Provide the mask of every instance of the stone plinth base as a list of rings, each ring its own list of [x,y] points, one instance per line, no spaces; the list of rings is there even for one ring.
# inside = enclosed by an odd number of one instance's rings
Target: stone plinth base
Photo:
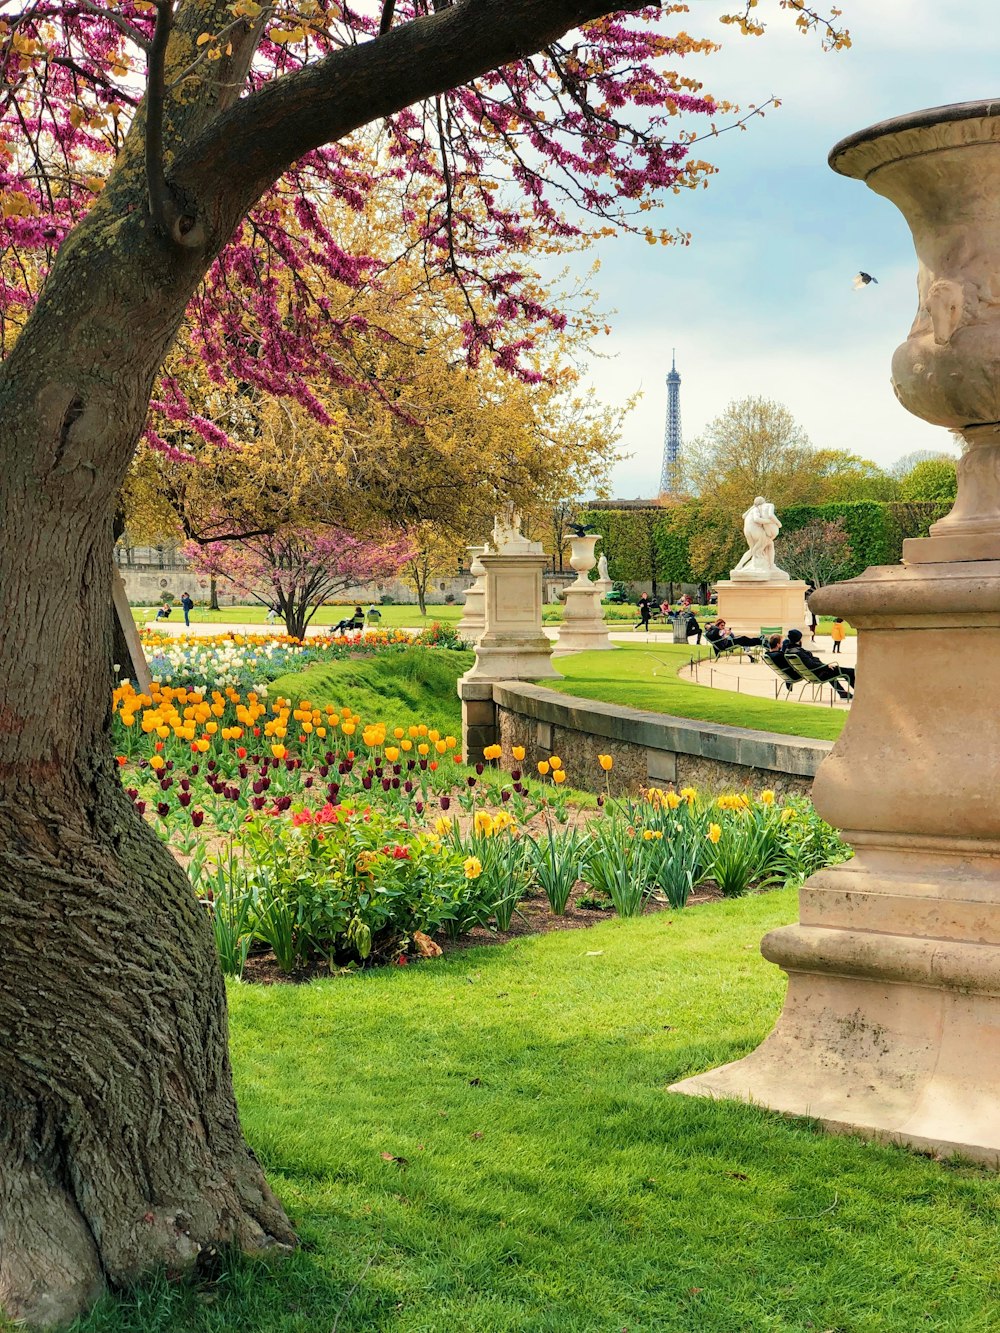
[[[855,849],[854,859],[813,875],[800,890],[800,923],[774,931],[763,940],[762,953],[790,976],[785,1006],[773,1035],[745,1059],[675,1085],[683,1093],[750,1100],[776,1110],[818,1117],[832,1128],[849,1129],[1000,1166],[1000,805],[1000,713],[996,701],[1000,632],[1000,561],[911,564],[870,569],[860,578],[819,590],[812,599],[815,610],[843,616],[859,629],[856,697],[842,735],[817,773],[812,792],[817,809]]]
[[[564,620],[560,629],[553,655],[558,656],[583,651],[611,649],[615,647],[610,641],[601,606],[601,596],[596,584],[586,581],[570,585],[566,590]]]
[[[542,572],[548,560],[543,553],[510,553],[505,552],[481,555],[480,562],[485,570],[485,629],[476,644],[476,661],[461,681],[529,680],[561,677],[551,664],[552,644],[542,630]]]
[[[777,1028],[758,1049],[746,1058],[676,1084],[670,1091],[757,1103],[782,1112],[819,1118],[830,1129],[863,1133],[941,1154],[959,1153],[993,1167],[1000,1166],[1000,976],[997,945],[803,925],[772,932],[761,945],[765,956],[789,970],[788,994]],[[898,915],[904,904],[896,901],[892,913],[869,897],[861,900],[858,917],[895,916],[897,926],[910,925]],[[978,915],[996,918],[997,906],[980,903]],[[952,904],[967,915],[973,904]]]
[[[456,625],[456,632],[465,642],[474,646],[485,629],[485,591],[473,585],[467,592],[462,616]]]
[[[792,628],[806,629],[808,625],[805,608],[806,584],[801,581],[785,579],[781,581],[732,580],[719,582],[716,586],[718,598],[716,610],[718,617],[725,619],[733,634],[757,636],[762,626],[780,626],[783,634]]]

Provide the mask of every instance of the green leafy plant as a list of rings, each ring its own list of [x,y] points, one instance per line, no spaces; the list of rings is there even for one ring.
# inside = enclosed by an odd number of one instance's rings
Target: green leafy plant
[[[594,890],[607,895],[620,917],[640,916],[651,891],[646,882],[642,839],[634,826],[625,822],[619,813],[614,811],[591,825],[584,857],[584,877]]]
[[[557,915],[563,915],[573,888],[579,876],[582,851],[582,837],[576,830],[570,830],[557,834],[550,825],[546,825],[545,833],[538,838],[527,838],[531,869],[535,879],[545,894],[552,912]]]

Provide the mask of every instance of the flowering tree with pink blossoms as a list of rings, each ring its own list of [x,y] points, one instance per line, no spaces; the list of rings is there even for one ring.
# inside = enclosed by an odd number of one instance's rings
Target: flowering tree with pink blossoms
[[[336,527],[319,528],[283,528],[272,534],[260,533],[223,542],[189,543],[184,549],[193,566],[203,574],[228,581],[237,590],[257,600],[283,619],[289,636],[302,639],[316,611],[348,588],[397,574],[414,553],[410,540],[389,537],[382,541],[363,538]]]
[[[703,91],[690,62],[712,46],[683,32],[680,3],[625,5],[619,0],[72,0],[5,0],[0,10],[0,488],[0,579],[6,617],[0,648],[0,930],[4,943],[0,1057],[0,1313],[43,1325],[68,1320],[107,1287],[128,1284],[153,1268],[183,1271],[219,1244],[252,1250],[295,1241],[293,1229],[243,1138],[231,1085],[224,991],[207,920],[183,871],[134,812],[120,785],[109,742],[112,546],[118,493],[155,395],[160,415],[215,443],[216,427],[158,374],[185,318],[207,371],[324,411],[308,387],[314,374],[389,394],[352,355],[358,316],[330,307],[322,280],[298,282],[303,261],[345,287],[379,284],[392,269],[393,253],[351,253],[328,223],[318,201],[359,211],[381,175],[391,180],[420,258],[461,294],[464,353],[531,380],[532,330],[562,322],[511,255],[629,227],[661,240],[650,211],[658,195],[702,182],[710,172],[693,145],[736,116]],[[833,46],[844,38],[803,0],[774,1]],[[733,22],[750,33],[762,10],[751,0],[734,0]],[[360,153],[356,133],[371,125],[377,154]],[[292,287],[294,308],[277,318],[277,289]]]

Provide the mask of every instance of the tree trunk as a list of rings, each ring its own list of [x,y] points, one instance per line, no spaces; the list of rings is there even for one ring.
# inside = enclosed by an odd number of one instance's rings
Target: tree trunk
[[[0,371],[0,576],[4,614],[0,645],[0,943],[0,1313],[41,1325],[66,1321],[87,1306],[103,1286],[129,1283],[155,1267],[182,1270],[205,1248],[231,1243],[250,1249],[294,1241],[290,1225],[242,1136],[230,1078],[225,994],[207,915],[178,864],[134,811],[119,782],[110,744],[113,518],[121,482],[144,418],[150,385],[189,296],[191,280],[139,216],[101,216],[102,202],[64,245],[36,313]],[[67,277],[63,252],[75,253],[80,262]],[[101,243],[105,225],[116,233],[114,245]]]
[[[426,596],[425,589],[422,587],[418,587],[417,591],[418,599],[418,608],[422,617],[426,617],[427,613]]]
[[[209,609],[212,611],[219,611],[217,579],[213,574],[210,578],[209,586],[210,588]]]

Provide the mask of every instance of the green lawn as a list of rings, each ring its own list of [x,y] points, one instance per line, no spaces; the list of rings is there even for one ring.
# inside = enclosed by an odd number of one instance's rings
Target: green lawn
[[[366,721],[384,721],[391,727],[423,723],[459,737],[461,730],[461,707],[457,692],[457,679],[473,664],[473,653],[416,646],[403,651],[391,651],[319,665],[279,678],[269,686],[269,697],[286,696],[296,702],[305,698],[316,704],[332,703],[353,708]]]
[[[460,618],[464,608],[459,605],[428,606],[428,617],[421,617],[417,605],[389,605],[378,607],[382,615],[380,624],[385,627],[408,627],[423,628],[435,623],[456,623]],[[259,605],[225,606],[219,611],[212,611],[198,605],[191,613],[191,623],[231,623],[260,625],[272,629],[283,630],[281,623],[274,627],[266,626],[266,608]],[[353,614],[354,604],[347,606],[325,606],[317,611],[311,623],[318,626],[331,626]],[[141,625],[149,621],[153,623],[157,607],[150,608],[135,606],[132,611],[136,622]],[[179,606],[175,606],[170,619],[172,624],[184,619]]]
[[[684,717],[818,739],[837,739],[847,718],[845,711],[822,706],[770,700],[706,687],[677,677],[677,671],[690,660],[691,649],[678,644],[626,644],[613,651],[588,652],[555,659],[555,666],[565,677],[564,681],[542,682],[565,693]]]
[[[905,1151],[832,1136],[757,1108],[704,1102],[665,1093],[671,1081],[748,1051],[767,1033],[780,1007],[783,978],[757,952],[762,931],[795,918],[795,894],[784,892],[458,953],[436,962],[296,986],[230,987],[234,1070],[247,1134],[299,1228],[305,1247],[289,1259],[236,1263],[207,1291],[159,1282],[120,1302],[106,1300],[77,1333],[423,1333],[912,1333],[988,1333],[997,1326],[1000,1178],[977,1168],[941,1165]]]

